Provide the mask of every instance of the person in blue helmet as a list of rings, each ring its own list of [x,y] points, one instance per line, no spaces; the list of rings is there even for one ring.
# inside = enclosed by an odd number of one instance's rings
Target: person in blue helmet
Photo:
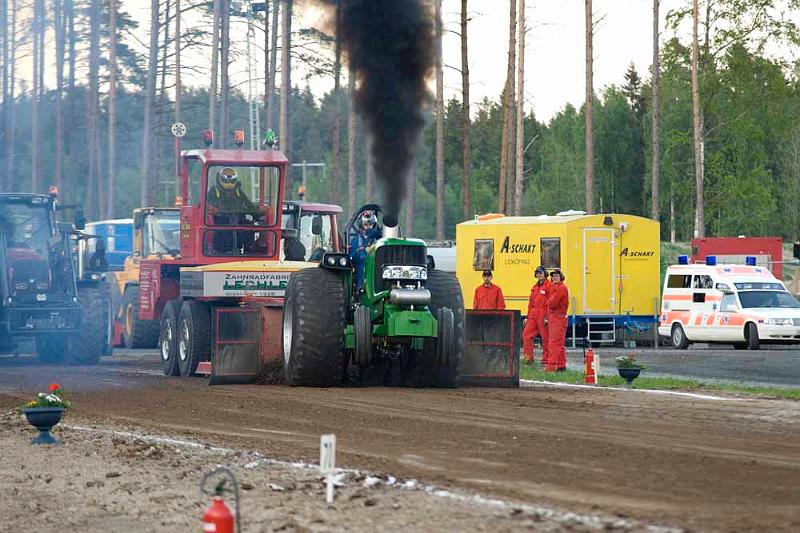
[[[356,290],[360,290],[363,284],[365,264],[367,253],[366,249],[376,241],[381,238],[382,234],[381,230],[377,223],[377,218],[375,212],[367,210],[361,213],[359,220],[357,231],[353,234],[350,240],[350,256],[355,272],[355,284]]]

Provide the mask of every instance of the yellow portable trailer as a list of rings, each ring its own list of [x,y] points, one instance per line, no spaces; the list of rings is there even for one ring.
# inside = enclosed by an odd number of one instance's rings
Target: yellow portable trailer
[[[482,271],[490,268],[494,273],[494,282],[502,288],[508,308],[520,310],[525,315],[536,266],[541,265],[549,270],[561,268],[570,291],[570,325],[574,336],[589,338],[593,342],[614,342],[616,329],[623,326],[640,329],[657,322],[660,287],[660,236],[659,223],[650,219],[632,215],[614,214],[587,215],[579,211],[569,211],[555,215],[512,217],[495,214],[483,215],[457,225],[456,236],[457,276],[461,284],[467,309],[472,307],[474,290],[482,281]]]

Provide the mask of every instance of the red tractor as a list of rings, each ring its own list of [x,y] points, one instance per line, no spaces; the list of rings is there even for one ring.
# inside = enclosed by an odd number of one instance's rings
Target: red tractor
[[[281,256],[299,238],[299,227],[282,228],[284,179],[288,161],[283,153],[268,144],[268,150],[215,149],[181,151],[180,252],[179,257],[145,260],[141,261],[139,319],[160,321],[159,341],[162,371],[167,375],[193,376],[199,374],[212,375],[211,383],[251,382],[269,363],[282,364],[281,327],[284,290],[292,272],[309,267],[306,254],[298,261],[282,260]],[[333,251],[338,242],[334,215],[333,224],[310,220],[309,232],[316,235],[327,229],[329,237],[317,239],[321,246]],[[210,145],[209,131],[205,141]]]

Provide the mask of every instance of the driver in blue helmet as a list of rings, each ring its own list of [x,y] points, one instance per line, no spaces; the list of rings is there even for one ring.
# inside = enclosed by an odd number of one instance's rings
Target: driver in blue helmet
[[[364,210],[361,214],[358,220],[358,226],[350,240],[350,256],[355,272],[355,284],[356,290],[361,289],[364,279],[364,269],[367,253],[366,249],[376,241],[381,238],[382,232],[377,222],[377,217],[374,211],[368,210]]]

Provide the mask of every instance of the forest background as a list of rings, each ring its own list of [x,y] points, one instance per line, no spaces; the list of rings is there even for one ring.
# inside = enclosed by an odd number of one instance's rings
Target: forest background
[[[203,129],[213,124],[219,144],[231,143],[233,129],[249,130],[247,86],[231,84],[227,67],[248,60],[242,42],[230,40],[230,21],[245,20],[241,1],[152,0],[150,28],[140,28],[126,10],[126,0],[0,0],[0,51],[2,86],[0,109],[0,190],[45,192],[50,184],[58,184],[67,202],[82,201],[92,219],[127,217],[138,205],[172,205],[175,195],[174,141],[168,127],[177,119],[190,126],[183,147],[201,147]],[[591,91],[593,186],[590,209],[586,203],[586,106],[567,105],[546,122],[528,110],[516,118],[520,79],[546,78],[548,73],[526,72],[514,53],[532,23],[522,0],[496,3],[510,9],[508,76],[503,94],[470,103],[468,93],[444,101],[433,80],[428,123],[419,144],[411,197],[405,202],[406,229],[421,238],[454,238],[456,223],[481,213],[553,214],[568,209],[629,213],[660,218],[663,240],[686,241],[693,235],[697,202],[691,83],[692,43],[677,29],[692,19],[693,1],[666,14],[667,24],[654,32],[658,60],[651,72],[638,72],[632,64],[616,83]],[[795,0],[702,0],[695,9],[698,20],[698,79],[702,137],[703,201],[706,235],[776,235],[795,240],[800,236],[800,65],[781,52],[798,46],[798,31],[790,16],[798,7]],[[291,162],[325,163],[325,167],[307,168],[307,200],[341,204],[347,212],[363,202],[381,199],[378,182],[370,168],[366,134],[350,106],[351,85],[334,34],[303,25],[291,0],[271,0],[253,16],[255,50],[266,57],[264,72],[254,73],[261,127],[274,128]],[[470,46],[468,30],[471,15],[467,0],[462,0],[461,34],[462,55]],[[311,92],[313,77],[333,77],[333,89],[320,97]],[[180,64],[188,50],[201,50],[210,58],[207,64]],[[653,204],[653,150],[658,150],[658,194]],[[181,85],[179,72],[208,79],[206,84]],[[289,192],[294,197],[303,171],[293,167]],[[593,28],[591,1],[587,0],[587,36]],[[653,99],[653,72],[658,72],[658,106]],[[181,26],[176,11],[195,23]],[[32,82],[18,70],[33,68]],[[431,0],[431,11],[440,9],[441,1]],[[658,128],[652,126],[656,107]],[[44,72],[54,64],[56,73]]]

